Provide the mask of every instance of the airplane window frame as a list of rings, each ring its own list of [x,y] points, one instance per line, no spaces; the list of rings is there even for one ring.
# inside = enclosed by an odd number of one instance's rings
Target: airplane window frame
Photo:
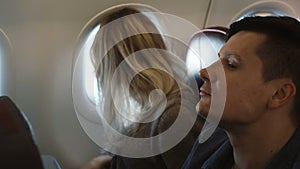
[[[195,60],[189,60],[193,58],[190,57],[194,57],[196,59],[195,57],[199,57],[199,56],[202,52],[206,53],[207,54],[203,54],[203,56],[207,56],[211,54],[209,54],[205,52],[210,52],[206,50],[199,50],[202,48],[209,48],[213,47],[217,52],[224,44],[221,44],[221,39],[218,39],[220,35],[225,37],[226,33],[225,31],[219,29],[211,28],[205,28],[194,34],[191,38],[189,42],[189,47],[186,52],[186,61],[187,67],[192,69],[190,73],[189,73],[191,76],[192,72],[198,73],[200,69],[208,67],[210,65],[215,62],[218,58],[217,54],[215,58],[203,58],[206,60],[201,62],[206,65],[200,65],[199,59]],[[199,66],[194,63],[198,63],[199,61]]]
[[[188,67],[188,76],[191,78],[196,80],[199,89],[203,82],[200,78],[199,73],[200,70],[210,65],[217,60],[218,60],[218,52],[225,43],[225,41],[227,29],[226,27],[208,27],[210,28],[205,28],[197,32],[190,38],[189,42],[189,46],[186,51],[186,58],[185,62],[187,67]],[[210,50],[200,50],[204,48],[208,49]],[[216,53],[215,53],[211,51],[212,49],[216,52]]]
[[[229,24],[239,20],[245,17],[262,16],[288,16],[295,17],[297,16],[295,11],[290,5],[285,2],[281,1],[269,0],[265,0],[263,1],[259,1],[251,4],[243,9],[235,15],[229,23]]]

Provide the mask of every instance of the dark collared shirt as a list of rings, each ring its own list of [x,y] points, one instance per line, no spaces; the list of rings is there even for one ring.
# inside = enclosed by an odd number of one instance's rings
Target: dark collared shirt
[[[231,169],[233,164],[233,151],[230,143],[228,138],[223,130],[219,129],[212,135],[212,137],[204,143],[200,144],[196,142],[190,154],[184,164],[182,169]],[[298,128],[288,142],[274,158],[265,169],[300,169],[300,129]]]

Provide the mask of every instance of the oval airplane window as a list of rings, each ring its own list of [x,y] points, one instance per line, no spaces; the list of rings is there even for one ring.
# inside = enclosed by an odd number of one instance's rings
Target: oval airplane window
[[[12,54],[12,47],[10,41],[8,37],[0,27],[0,96],[4,96],[5,95],[11,97],[9,98],[14,98],[15,96],[15,85],[14,81],[15,73],[14,60]]]
[[[96,109],[96,103],[98,95],[97,81],[96,78],[90,55],[90,50],[96,35],[101,25],[101,21],[104,16],[113,11],[122,8],[127,7],[131,7],[143,12],[146,16],[150,18],[152,22],[156,25],[158,29],[162,29],[163,26],[155,18],[151,16],[151,12],[159,12],[158,10],[150,6],[144,4],[132,3],[128,3],[111,7],[99,13],[90,20],[84,27],[79,34],[77,41],[74,59],[73,58],[72,92],[73,102],[76,112],[82,115],[84,114],[85,118],[90,121],[96,122],[97,120],[92,119],[98,119]]]
[[[245,17],[258,16],[290,16],[295,17],[296,15],[295,11],[294,10],[291,6],[286,3],[282,1],[260,1],[255,3],[254,3],[241,10],[241,11],[234,16],[230,22],[231,23],[235,21],[239,20]]]
[[[188,75],[195,78],[198,84],[198,86],[201,85],[201,81],[199,76],[199,72],[202,68],[206,68],[207,67],[213,63],[218,60],[218,53],[221,48],[225,43],[226,35],[227,28],[220,27],[217,27],[213,28],[209,28],[201,30],[192,36],[191,40],[190,41],[186,56],[186,62],[188,70]]]

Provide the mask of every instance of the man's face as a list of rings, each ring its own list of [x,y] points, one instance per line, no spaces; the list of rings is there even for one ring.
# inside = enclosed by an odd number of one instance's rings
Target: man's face
[[[260,44],[266,39],[265,35],[258,33],[246,31],[241,31],[230,38],[228,42],[222,48],[219,53],[221,63],[222,63],[226,78],[227,91],[224,111],[221,122],[238,123],[243,124],[250,123],[258,119],[267,108],[267,101],[270,95],[271,89],[268,89],[268,83],[264,82],[262,72],[263,65],[259,57],[257,56],[256,51]],[[209,68],[200,70],[200,75],[204,81],[203,85],[200,89],[200,94],[201,98],[198,104],[198,110],[201,115],[206,117],[209,111],[212,99],[213,92],[224,92],[222,91],[212,91],[212,86],[214,85],[218,86],[218,83],[222,83],[218,77],[219,75],[214,73],[215,68],[218,64],[214,63]]]

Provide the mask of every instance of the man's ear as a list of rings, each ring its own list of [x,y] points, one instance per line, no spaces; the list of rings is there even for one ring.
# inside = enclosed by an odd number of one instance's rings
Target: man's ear
[[[281,107],[282,106],[286,103],[292,100],[292,99],[296,94],[296,87],[294,83],[291,79],[277,79],[275,83],[275,87],[273,93],[268,102],[268,107],[272,109],[275,108]]]

